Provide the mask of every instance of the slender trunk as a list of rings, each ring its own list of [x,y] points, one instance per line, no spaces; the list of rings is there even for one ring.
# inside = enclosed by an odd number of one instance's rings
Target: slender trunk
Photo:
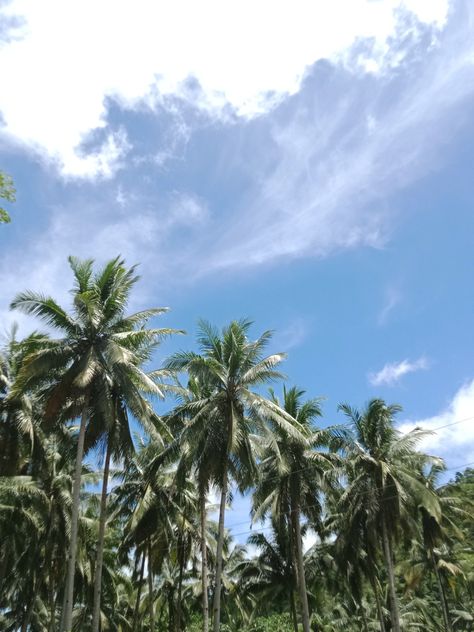
[[[48,630],[50,632],[54,632],[55,628],[56,603],[54,581],[54,572],[53,551],[51,551],[51,558],[49,561],[49,574],[48,597],[50,618]]]
[[[154,606],[153,583],[152,563],[151,552],[151,540],[149,540],[148,545],[148,579],[149,601],[149,614],[150,628],[150,632],[154,632],[155,628],[154,611]]]
[[[295,589],[298,590],[298,581],[296,569],[297,567],[295,556],[295,548],[294,543],[295,537],[293,525],[291,518],[291,510],[285,514],[287,534],[288,532],[288,543],[289,547],[288,556],[288,561],[290,572],[291,587],[290,594],[290,604],[294,629],[294,632],[298,632],[298,620],[295,596]]]
[[[54,632],[56,625],[55,627],[56,602],[55,595],[54,591],[50,589],[49,600],[50,617],[49,628],[48,627],[49,632]]]
[[[174,632],[174,606],[173,599],[171,591],[168,597],[168,620],[169,632]]]
[[[375,577],[371,574],[369,579],[374,595],[376,603],[377,612],[380,626],[380,632],[386,632],[385,625],[385,620],[381,602],[380,600],[380,596]]]
[[[206,495],[204,491],[201,491],[200,497],[201,539],[201,561],[202,599],[203,621],[203,632],[208,632],[209,628],[209,607],[208,584],[208,566],[207,553],[206,530],[207,517],[206,508]]]
[[[184,535],[186,518],[185,512],[183,512],[182,521],[182,527],[178,537],[178,554],[179,566],[178,589],[177,604],[176,627],[177,632],[180,632],[181,628],[182,610],[182,589],[185,559],[186,547],[186,543]]]
[[[21,628],[21,632],[27,632],[28,626],[33,612],[37,594],[37,584],[36,577],[37,576],[33,575],[32,593],[30,602],[25,612],[22,623]]]
[[[146,556],[144,551],[142,557],[142,562],[140,572],[139,582],[137,590],[137,594],[134,612],[133,620],[133,624],[132,628],[133,632],[137,632],[138,628],[139,607],[144,574],[145,560]]]
[[[107,444],[107,448],[104,467],[102,488],[99,521],[99,529],[97,549],[97,555],[95,571],[93,601],[93,609],[92,632],[99,632],[100,624],[100,614],[102,578],[103,560],[105,537],[106,515],[108,486],[109,473],[111,454],[111,441],[109,437]]]
[[[177,603],[176,624],[176,628],[177,632],[180,632],[181,628],[182,610],[182,589],[184,569],[184,559],[181,559],[179,564],[180,564],[179,568],[178,589]],[[180,544],[183,546],[183,543]]]
[[[398,601],[395,585],[395,577],[393,565],[392,552],[391,544],[386,523],[386,519],[384,515],[382,518],[382,535],[384,555],[386,564],[388,583],[389,590],[392,632],[401,632],[400,623]]]
[[[227,495],[228,476],[226,467],[224,472],[222,484],[218,529],[218,539],[216,557],[216,575],[215,590],[213,606],[213,628],[214,632],[219,632],[220,626],[221,602],[221,584],[223,560],[224,529],[225,515],[225,511]]]
[[[452,627],[449,614],[449,610],[445,591],[435,555],[433,549],[434,548],[430,548],[430,556],[437,582],[442,610],[443,617],[445,628],[445,632],[452,632]]]
[[[8,558],[7,551],[3,547],[0,550],[0,594],[3,594],[3,585],[6,573],[7,566],[8,562]],[[0,609],[3,605],[0,600]]]
[[[292,618],[294,630],[294,632],[298,632],[298,624],[296,608],[295,597],[293,589],[293,587],[290,592],[290,603]]]
[[[80,503],[80,497],[82,465],[87,418],[87,411],[88,403],[87,401],[82,413],[77,448],[73,486],[73,493],[71,519],[71,534],[67,562],[66,586],[65,590],[64,609],[60,628],[60,632],[71,632],[72,628],[72,617],[74,597],[74,581],[76,562],[78,531],[78,523]]]
[[[300,599],[302,608],[302,614],[303,632],[310,632],[310,620],[306,586],[303,553],[303,549],[301,531],[299,502],[297,501],[294,506],[294,510],[292,516],[294,522],[296,546],[297,565],[298,577],[298,583],[300,595]]]
[[[29,623],[30,621],[34,606],[34,601],[32,600],[27,609],[25,613],[21,627],[21,632],[27,632]]]

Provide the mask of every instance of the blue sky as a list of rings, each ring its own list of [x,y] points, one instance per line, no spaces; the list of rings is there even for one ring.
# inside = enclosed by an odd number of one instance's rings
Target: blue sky
[[[219,325],[246,315],[255,321],[254,333],[275,329],[273,351],[288,351],[285,373],[312,396],[325,395],[325,421],[338,421],[337,404],[344,400],[358,406],[376,394],[404,405],[401,424],[405,430],[417,423],[433,428],[467,418],[426,440],[425,447],[446,457],[448,468],[474,461],[473,272],[474,222],[473,204],[474,124],[474,7],[468,0],[334,0],[326,2],[192,2],[124,4],[44,1],[17,0],[0,3],[0,168],[13,175],[19,193],[11,225],[0,227],[0,326],[5,329],[16,318],[26,333],[32,323],[7,311],[14,292],[27,288],[45,291],[66,302],[70,279],[66,259],[69,254],[105,260],[120,253],[131,263],[140,263],[142,279],[133,307],[168,304],[172,310],[161,323],[188,330],[189,338],[165,344],[161,357],[180,346],[190,346],[197,318],[204,317]],[[248,508],[240,501],[229,522],[241,522]]]

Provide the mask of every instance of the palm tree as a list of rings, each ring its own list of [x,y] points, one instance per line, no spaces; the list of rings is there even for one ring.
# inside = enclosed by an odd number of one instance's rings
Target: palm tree
[[[301,430],[301,434],[288,433],[286,428],[276,426],[272,427],[261,455],[260,476],[253,498],[253,520],[262,519],[271,511],[275,523],[280,522],[282,532],[287,531],[295,576],[293,584],[298,586],[302,613],[303,631],[310,632],[310,621],[304,564],[301,519],[303,515],[308,519],[312,528],[321,531],[323,510],[322,503],[322,493],[328,489],[330,480],[329,474],[334,460],[334,455],[329,453],[327,448],[338,437],[333,430],[315,430],[314,420],[321,415],[320,399],[313,399],[303,402],[304,391],[295,387],[288,389],[284,386],[282,408],[295,420],[294,424]],[[279,406],[279,401],[272,391],[272,401]]]
[[[241,592],[255,600],[260,613],[266,614],[276,609],[289,609],[292,614],[294,629],[298,632],[298,625],[294,595],[296,587],[288,530],[283,531],[281,521],[272,521],[272,537],[268,538],[262,533],[252,534],[248,539],[248,545],[258,548],[258,555],[251,559],[244,560],[239,569],[240,575],[239,584]]]
[[[25,473],[35,445],[38,441],[38,429],[41,412],[39,408],[37,393],[14,393],[14,384],[25,356],[25,351],[37,338],[37,334],[31,334],[23,343],[16,340],[17,326],[14,325],[0,353],[0,476],[7,476]]]
[[[133,354],[133,344],[155,341],[157,336],[163,336],[164,330],[143,329],[141,325],[154,315],[163,313],[163,308],[147,310],[128,316],[124,314],[132,289],[138,279],[134,267],[127,269],[119,257],[110,261],[94,275],[92,259],[83,261],[70,257],[69,261],[75,280],[72,314],[68,314],[53,298],[29,291],[19,294],[12,302],[11,307],[39,317],[48,325],[62,334],[61,338],[37,340],[21,367],[16,386],[18,393],[40,384],[51,383],[45,394],[45,417],[51,420],[65,407],[71,419],[80,417],[74,477],[70,540],[66,581],[66,594],[60,632],[71,632],[74,595],[74,579],[77,545],[81,471],[87,425],[96,407],[105,405],[106,397],[100,397],[100,403],[91,398],[110,383],[127,397],[127,405],[138,418],[147,418],[153,414],[152,408],[140,395],[141,386],[145,384],[148,391],[161,395],[161,390],[152,380],[141,372]]]
[[[189,377],[187,388],[182,387],[178,380],[176,394],[179,404],[167,417],[166,420],[173,434],[179,435],[179,440],[175,444],[180,454],[178,470],[182,481],[193,475],[197,485],[200,529],[201,577],[203,632],[208,632],[209,626],[209,585],[207,504],[209,489],[215,470],[215,457],[213,441],[209,433],[213,431],[213,425],[209,423],[200,425],[197,432],[184,431],[194,416],[193,402],[198,404],[212,395],[212,387],[208,384],[203,384],[195,377]]]
[[[275,369],[285,356],[280,353],[264,357],[264,351],[271,337],[271,332],[266,332],[255,341],[250,341],[247,334],[252,322],[245,320],[231,322],[220,331],[203,320],[199,324],[198,342],[200,353],[188,352],[178,352],[167,362],[166,367],[174,371],[187,371],[190,377],[196,379],[209,389],[209,395],[184,405],[193,414],[184,431],[183,440],[189,445],[196,445],[206,439],[206,452],[214,454],[214,465],[210,477],[220,489],[219,524],[216,558],[217,562],[213,610],[213,622],[214,632],[218,632],[220,626],[222,575],[222,558],[224,539],[225,512],[229,486],[229,475],[240,477],[242,487],[249,483],[255,471],[254,450],[252,444],[252,435],[266,424],[264,420],[271,419],[278,426],[286,428],[290,434],[299,436],[298,424],[292,425],[293,419],[274,402],[253,391],[253,387],[262,385],[282,375]]]
[[[390,603],[391,624],[393,632],[400,632],[400,613],[395,581],[393,545],[398,536],[401,527],[406,527],[417,506],[423,506],[429,510],[430,514],[439,517],[440,513],[439,503],[435,493],[426,486],[423,480],[423,469],[436,460],[416,450],[416,445],[428,432],[416,428],[403,435],[395,427],[394,417],[402,408],[398,405],[387,405],[382,399],[372,399],[362,413],[344,403],[339,407],[351,421],[352,438],[348,439],[346,446],[347,458],[346,476],[348,481],[347,487],[341,498],[341,511],[348,521],[367,521],[367,529],[374,534],[379,534],[387,574]]]
[[[104,398],[104,404],[91,419],[92,430],[104,429],[105,455],[100,506],[98,543],[95,573],[92,632],[99,632],[102,567],[106,519],[108,484],[111,457],[117,461],[124,459],[128,464],[134,449],[129,420],[129,411],[135,412],[135,418],[142,424],[149,435],[160,441],[159,429],[163,429],[163,425],[150,409],[144,395],[160,395],[161,399],[165,396],[161,389],[157,390],[156,380],[162,375],[158,370],[146,375],[140,366],[151,359],[151,353],[162,337],[169,334],[171,330],[154,330],[155,337],[130,336],[127,346],[129,351],[128,364],[122,367],[123,375],[108,375],[108,381],[100,386],[100,391],[94,401]],[[146,332],[145,327],[148,317],[145,317],[140,324],[139,333]],[[134,368],[134,372],[126,373],[131,364]],[[99,441],[103,435],[98,436]]]

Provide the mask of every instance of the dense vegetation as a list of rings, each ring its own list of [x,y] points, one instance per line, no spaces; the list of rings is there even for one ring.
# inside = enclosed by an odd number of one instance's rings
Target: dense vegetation
[[[50,298],[27,290],[12,301],[12,308],[37,317],[44,329],[18,341],[14,331],[0,357],[0,629],[4,631],[114,631],[247,630],[257,632],[311,630],[327,631],[472,630],[474,583],[474,525],[471,512],[474,499],[474,469],[461,472],[448,484],[442,460],[418,450],[425,431],[418,429],[401,435],[394,421],[400,408],[375,398],[362,411],[341,404],[348,423],[332,427],[322,421],[321,402],[296,387],[283,386],[279,367],[285,354],[267,354],[271,332],[251,339],[249,321],[234,321],[220,331],[201,321],[195,351],[176,353],[159,368],[153,366],[156,348],[164,338],[180,332],[149,325],[164,309],[156,308],[129,315],[126,308],[138,276],[118,258],[96,271],[92,262],[69,259],[74,278],[71,312]],[[236,542],[225,528],[225,515],[237,490],[250,496],[254,529],[239,536],[248,536],[247,547]],[[156,399],[166,400],[167,414],[157,414]],[[315,545],[305,548],[305,536],[312,534]]]

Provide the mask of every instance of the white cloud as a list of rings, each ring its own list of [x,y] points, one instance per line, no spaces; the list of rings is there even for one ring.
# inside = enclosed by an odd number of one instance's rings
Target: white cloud
[[[372,38],[373,46],[356,60],[359,66],[372,70],[397,63],[399,46],[398,19],[400,12],[409,12],[419,20],[441,28],[446,20],[448,0],[392,0],[334,0],[329,3],[316,3],[309,0],[278,1],[270,0],[234,0],[224,3],[219,0],[156,2],[152,0],[137,0],[133,3],[113,0],[64,2],[60,0],[15,0],[4,7],[6,16],[23,16],[25,20],[0,49],[0,72],[2,79],[1,111],[5,125],[4,136],[26,145],[54,161],[65,176],[109,176],[118,166],[129,148],[126,136],[107,127],[107,97],[127,108],[153,106],[165,95],[177,95],[208,110],[222,113],[229,105],[241,116],[252,116],[267,111],[287,95],[297,92],[307,68],[320,58],[345,60],[347,51],[357,39]],[[80,146],[94,130],[101,130],[104,139],[92,153]]]
[[[439,37],[439,45],[433,47],[431,40],[414,43],[409,55],[396,71],[381,78],[354,77],[346,73],[321,69],[320,75],[329,79],[321,85],[312,83],[305,98],[298,98],[275,120],[270,148],[266,147],[261,159],[273,157],[266,174],[259,176],[258,187],[231,225],[224,231],[216,249],[203,264],[203,269],[246,266],[304,256],[323,257],[343,249],[360,246],[385,247],[395,210],[389,202],[394,195],[440,164],[445,154],[445,148],[468,118],[471,108],[463,107],[474,94],[474,6],[460,0]]]
[[[400,362],[390,363],[386,364],[379,372],[369,374],[369,382],[374,386],[386,385],[391,386],[397,383],[400,379],[404,375],[418,371],[427,369],[429,365],[427,360],[424,356],[414,361],[410,361],[406,359]]]
[[[171,196],[156,200],[141,199],[138,195],[119,187],[115,194],[115,206],[101,202],[93,203],[79,199],[73,203],[54,209],[44,231],[35,233],[33,239],[24,238],[29,247],[25,250],[14,248],[0,256],[0,276],[3,280],[0,301],[0,321],[7,326],[15,321],[23,325],[22,334],[33,325],[37,327],[40,323],[17,312],[10,312],[7,307],[15,294],[22,290],[29,289],[53,296],[61,303],[66,305],[70,302],[69,290],[72,280],[67,258],[71,254],[80,257],[93,258],[100,264],[120,254],[129,265],[140,263],[139,273],[145,276],[144,282],[138,284],[133,295],[133,309],[155,299],[155,290],[158,282],[162,291],[167,280],[174,283],[177,277],[173,272],[181,265],[181,253],[175,252],[171,258],[169,242],[174,231],[194,231],[207,221],[208,211],[202,200],[185,192],[174,191]]]
[[[201,224],[209,218],[209,211],[205,202],[192,194],[175,191],[173,192],[167,220],[170,224],[193,225],[197,223]]]
[[[445,409],[438,414],[428,418],[404,421],[398,428],[403,432],[408,432],[417,426],[434,432],[422,440],[420,448],[429,453],[441,456],[445,459],[448,468],[456,469],[474,462],[474,379],[464,384],[456,393]]]

